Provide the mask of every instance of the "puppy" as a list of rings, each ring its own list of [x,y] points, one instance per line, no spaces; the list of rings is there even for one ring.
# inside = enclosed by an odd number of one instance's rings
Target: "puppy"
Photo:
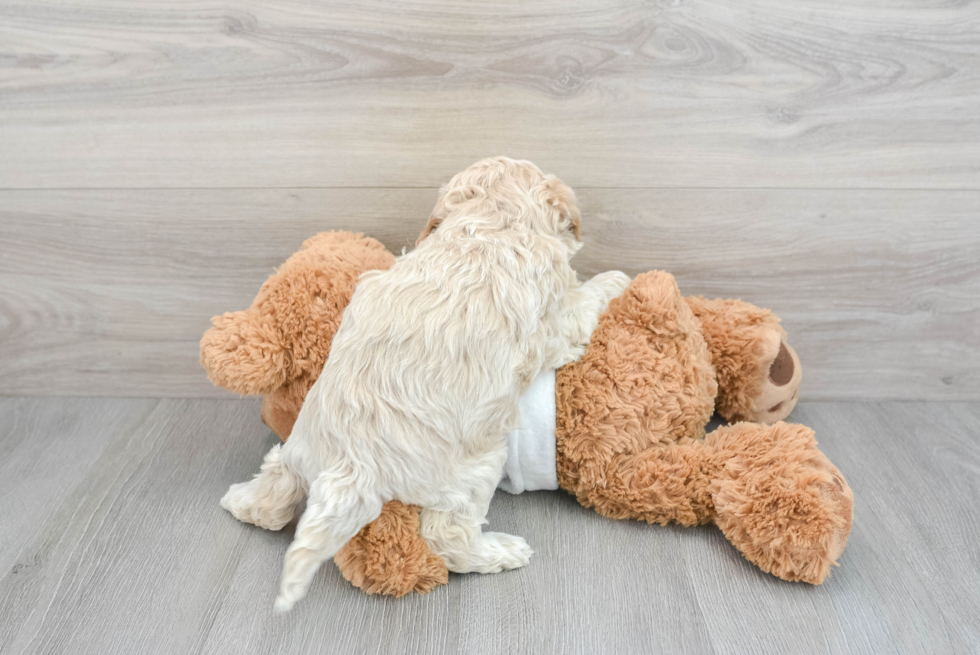
[[[287,611],[306,594],[317,568],[379,514],[384,503],[394,498],[421,507],[421,534],[452,571],[490,573],[526,565],[532,552],[522,537],[480,530],[506,458],[505,435],[517,425],[519,397],[542,368],[557,368],[580,357],[609,300],[621,294],[630,280],[623,272],[605,273],[581,285],[568,261],[579,248],[579,213],[573,192],[554,176],[544,175],[534,164],[500,157],[482,160],[458,174],[446,185],[415,250],[399,258],[390,270],[364,273],[346,310],[321,375],[308,394],[286,445],[274,447],[266,456],[259,474],[250,482],[233,485],[221,502],[237,519],[277,531],[292,519],[296,505],[308,494],[308,502],[286,555],[276,610]]]

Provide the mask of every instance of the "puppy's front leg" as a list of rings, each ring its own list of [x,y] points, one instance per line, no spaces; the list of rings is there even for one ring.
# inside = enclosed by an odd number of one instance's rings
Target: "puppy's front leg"
[[[598,324],[599,317],[607,308],[610,301],[622,294],[629,285],[631,280],[629,276],[619,271],[609,271],[597,275],[576,288],[569,289],[563,300],[560,331],[562,342],[557,350],[557,356],[553,362],[549,362],[549,367],[558,368],[581,358]]]

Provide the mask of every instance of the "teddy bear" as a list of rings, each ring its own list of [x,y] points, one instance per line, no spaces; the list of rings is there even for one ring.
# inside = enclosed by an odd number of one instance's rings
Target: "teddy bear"
[[[583,357],[553,372],[553,460],[555,484],[607,518],[689,526],[714,523],[747,560],[783,580],[822,584],[844,549],[852,526],[853,494],[842,474],[818,448],[812,429],[783,422],[797,402],[802,373],[800,362],[775,314],[741,301],[682,296],[672,275],[653,270],[637,276],[601,317]],[[216,316],[201,342],[201,361],[212,383],[239,393],[263,396],[261,419],[284,441],[288,438],[306,394],[318,376],[361,272],[389,268],[396,258],[376,239],[336,230],[312,237],[263,284],[249,309]],[[368,593],[401,596],[412,591],[425,593],[448,581],[447,567],[419,535],[418,509],[393,500],[334,557],[345,579]],[[715,411],[729,423],[705,435],[706,424]]]

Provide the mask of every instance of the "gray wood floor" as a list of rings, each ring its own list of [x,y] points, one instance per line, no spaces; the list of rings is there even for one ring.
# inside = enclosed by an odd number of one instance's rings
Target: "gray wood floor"
[[[260,424],[254,400],[185,400],[0,398],[0,590],[0,653],[11,653],[405,653],[961,653],[980,652],[980,410],[978,403],[802,403],[792,418],[815,428],[823,449],[847,476],[856,496],[854,530],[839,569],[820,588],[778,581],[744,562],[714,527],[689,529],[605,520],[559,492],[495,496],[489,518],[492,527],[524,535],[537,552],[527,569],[491,576],[452,576],[449,584],[424,597],[413,595],[398,600],[367,597],[345,582],[331,563],[323,566],[307,599],[285,618],[271,613],[281,561],[293,528],[275,534],[236,522],[217,505],[227,485],[251,476],[274,437]]]

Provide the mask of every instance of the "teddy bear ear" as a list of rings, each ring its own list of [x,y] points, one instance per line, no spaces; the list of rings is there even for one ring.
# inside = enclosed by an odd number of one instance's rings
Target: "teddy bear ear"
[[[206,331],[200,343],[200,360],[212,383],[241,394],[256,395],[269,393],[281,387],[285,382],[289,366],[289,355],[277,330],[254,311],[239,311],[212,317],[213,327]]]
[[[574,191],[560,180],[552,175],[548,175],[541,184],[541,194],[545,202],[558,210],[558,223],[557,227],[559,233],[569,232],[573,235],[576,241],[580,241],[581,217]]]

